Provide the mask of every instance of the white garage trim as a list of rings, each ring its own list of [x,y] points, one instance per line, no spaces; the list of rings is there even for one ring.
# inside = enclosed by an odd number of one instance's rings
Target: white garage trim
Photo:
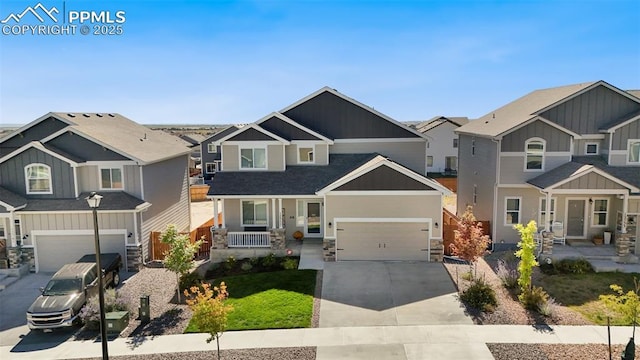
[[[37,241],[37,236],[58,236],[69,235],[73,236],[84,235],[94,235],[94,230],[33,230],[29,233],[31,233],[33,244],[34,251],[35,271],[36,273],[39,272],[39,263]],[[126,244],[127,234],[128,234],[126,229],[107,229],[103,230],[98,230],[100,235],[123,235],[123,244],[126,252]],[[126,259],[122,259],[125,266],[125,271],[128,271]]]
[[[427,258],[429,262],[431,258],[431,239],[437,239],[431,237],[433,223],[432,218],[334,218],[333,235],[331,238],[335,239],[336,256],[335,261],[339,261],[339,255],[337,250],[339,247],[337,235],[337,230],[340,223],[414,223],[421,223],[428,224],[427,251]]]

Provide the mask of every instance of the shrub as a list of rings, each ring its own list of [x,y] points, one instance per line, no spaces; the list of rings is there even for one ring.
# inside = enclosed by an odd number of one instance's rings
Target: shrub
[[[518,271],[519,275],[518,280],[518,284],[520,287],[521,294],[519,295],[519,299],[524,305],[525,301],[524,296],[532,291],[531,284],[531,280],[533,269],[534,267],[539,265],[535,258],[535,254],[536,244],[533,236],[537,229],[536,221],[532,220],[525,226],[518,223],[512,227],[520,233],[521,240],[518,244],[519,250],[514,253],[520,260],[518,266]]]
[[[554,298],[550,297],[549,297],[546,302],[543,303],[538,306],[538,312],[543,315],[547,317],[553,317],[555,313],[557,305]]]
[[[182,276],[180,279],[180,287],[181,291],[183,291],[192,287],[193,286],[199,286],[203,279],[197,272],[193,272]]]
[[[232,255],[228,257],[223,264],[223,266],[228,272],[228,270],[232,270],[235,266],[237,262],[237,261],[233,255]]]
[[[249,272],[253,267],[253,265],[249,262],[243,262],[241,265],[241,269],[245,272]]]
[[[256,266],[260,264],[261,263],[261,259],[257,257],[254,257],[249,260],[249,261],[252,266]]]
[[[599,300],[604,304],[606,308],[621,316],[623,322],[627,325],[638,324],[638,316],[640,312],[640,284],[634,276],[634,289],[625,292],[621,286],[614,284],[610,285],[611,290],[616,294],[599,295]]]
[[[274,253],[271,253],[265,257],[263,257],[261,262],[262,266],[266,268],[270,268],[274,266],[276,263],[276,257]]]
[[[519,298],[524,307],[529,310],[538,311],[541,306],[548,302],[549,297],[542,287],[533,286],[531,289],[519,295]]]
[[[593,273],[594,271],[593,267],[590,262],[583,258],[578,259],[563,259],[558,262],[553,264],[555,267],[558,273],[565,274],[578,274]]]
[[[473,273],[470,269],[469,271],[463,272],[461,276],[462,279],[466,281],[472,281],[473,279]]]
[[[296,259],[290,258],[286,258],[282,263],[282,267],[286,270],[296,270],[298,267],[298,260]]]
[[[510,267],[505,260],[499,259],[497,267],[496,274],[501,281],[504,287],[508,289],[515,289],[518,284],[518,274],[516,269]]]
[[[482,279],[476,279],[460,296],[461,300],[473,308],[486,312],[491,312],[497,305],[496,295],[494,289]]]
[[[98,294],[88,299],[87,303],[85,305],[81,310],[78,317],[85,323],[92,322],[96,322],[100,321],[100,311]],[[104,298],[105,312],[124,311],[128,311],[127,305],[125,301],[115,289],[107,289],[104,293]]]

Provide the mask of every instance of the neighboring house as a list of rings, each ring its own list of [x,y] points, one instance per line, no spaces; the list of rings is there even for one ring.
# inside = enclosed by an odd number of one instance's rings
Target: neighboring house
[[[294,232],[299,231],[307,238],[323,239],[325,260],[438,260],[442,254],[442,194],[450,192],[438,183],[425,177],[426,138],[418,132],[326,86],[282,110],[268,115],[256,122],[217,137],[211,146],[218,145],[222,163],[207,197],[214,199],[214,214],[220,213],[221,225],[214,216],[212,259],[219,260],[230,254],[242,254],[240,248],[264,248],[268,251],[284,251],[285,240],[292,239]]]
[[[161,231],[169,223],[176,224],[179,229],[188,231],[190,224],[187,163],[190,149],[179,139],[169,134],[149,129],[118,114],[49,113],[0,139],[0,237],[4,237],[11,249],[22,244],[22,252],[31,256],[35,271],[56,271],[65,263],[74,262],[83,254],[94,253],[94,229],[91,210],[85,199],[93,190],[104,196],[98,208],[101,252],[119,252],[127,261],[129,270],[134,270],[140,259],[147,260],[149,256],[149,235],[151,231]]]
[[[474,205],[475,216],[480,220],[492,220],[492,238],[497,243],[514,243],[520,240],[512,225],[534,220],[547,229],[552,220],[563,221],[567,239],[589,239],[608,230],[617,232],[616,237],[634,240],[637,235],[637,219],[640,212],[640,100],[638,92],[625,92],[603,81],[599,81],[534,91],[457,129],[459,138],[458,211],[465,209],[465,205]]]
[[[229,126],[201,141],[200,146],[202,170],[202,173],[205,180],[211,180],[214,176],[221,168],[221,152],[220,145],[216,141],[239,129],[235,126]]]
[[[457,158],[458,154],[458,135],[453,131],[469,121],[467,117],[453,117],[437,116],[429,120],[415,125],[416,130],[429,137],[427,157],[427,172],[449,175],[453,175],[457,174],[458,164]]]
[[[192,150],[189,163],[190,171],[192,175],[195,171],[195,170],[201,163],[201,148],[200,143],[205,140],[206,137],[203,135],[195,133],[190,133],[188,134],[178,134],[177,136],[188,144],[188,145]]]

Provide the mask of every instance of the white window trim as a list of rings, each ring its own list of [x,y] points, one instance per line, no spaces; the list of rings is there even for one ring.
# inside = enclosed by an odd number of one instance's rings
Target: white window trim
[[[241,200],[240,209],[240,216],[241,226],[246,227],[258,227],[263,226],[267,227],[268,230],[269,226],[269,218],[270,220],[269,211],[269,201],[266,199],[244,199],[246,200]],[[254,222],[255,220],[255,205],[259,203],[263,203],[266,204],[266,223],[264,224],[245,224],[244,222],[243,209],[243,203],[246,202],[253,202],[254,204]]]
[[[541,138],[535,137],[534,138],[530,138],[525,141],[524,152],[524,172],[544,172],[545,170],[546,147],[546,140]],[[541,169],[527,169],[528,157],[528,145],[533,142],[542,142],[542,152]]]
[[[545,201],[546,201],[546,197],[540,197],[539,200],[538,222],[538,227],[543,227],[547,225],[542,222],[542,213],[546,211],[546,207],[542,204],[544,200]],[[550,210],[553,214],[551,221],[551,222],[556,221],[556,217],[557,203],[558,202],[557,197],[551,197],[551,201],[553,206]]]
[[[504,205],[503,218],[504,226],[512,227],[514,225],[518,223],[507,223],[507,213],[510,212],[516,212],[513,210],[508,210],[507,206],[508,200],[517,199],[518,201],[518,211],[517,209],[519,223],[521,223],[522,219],[522,197],[516,196],[507,196],[504,200]]]
[[[640,142],[640,139],[628,139],[627,141],[626,158],[625,160],[627,165],[636,165],[640,164],[640,155],[638,158],[639,161],[637,162],[633,162],[629,161],[629,157],[631,149],[631,144],[636,142]]]
[[[590,199],[593,200],[593,204],[589,204],[590,206],[590,215],[591,219],[590,223],[591,227],[596,228],[605,228],[608,226],[609,222],[610,199],[608,198],[600,197],[602,198],[594,198],[596,197]],[[597,201],[598,200],[602,200],[606,201],[607,206],[606,207],[605,218],[605,222],[603,225],[597,224],[595,224],[595,217],[596,214],[595,209],[595,201]],[[598,211],[599,214],[602,211]]]
[[[475,156],[475,152],[476,148],[475,143],[475,139],[472,139],[471,142],[471,155],[474,156]]]
[[[98,167],[98,175],[99,189],[102,190],[106,191],[115,190],[124,190],[124,171],[122,166],[102,166]],[[122,183],[122,187],[114,187],[104,188],[102,185],[102,170],[103,170],[106,169],[111,170],[116,169],[120,170]],[[112,182],[111,180],[112,184],[113,186],[113,180]]]
[[[217,163],[218,162],[206,162],[205,165],[205,169],[204,169],[206,174],[214,174],[216,173],[218,168]],[[208,171],[208,165],[213,165],[214,169],[212,172]]]
[[[210,153],[217,153],[217,145],[214,143],[208,143],[207,146],[207,152]]]
[[[239,147],[238,150],[238,168],[242,171],[261,171],[268,170],[268,164],[269,160],[268,155],[268,146],[245,146],[243,147]],[[263,149],[265,152],[265,167],[263,168],[250,167],[252,168],[244,167],[242,167],[242,152],[243,148],[244,150],[248,149],[252,150],[252,154],[254,158],[255,160],[255,157],[254,153],[255,149]]]
[[[600,151],[600,147],[598,142],[585,142],[584,153],[586,155],[591,156],[595,155],[599,155]],[[594,153],[588,153],[588,147],[591,145],[595,145],[596,147],[596,152]]]
[[[41,163],[31,163],[24,167],[25,182],[26,194],[40,195],[53,194],[52,181],[52,175],[51,168],[49,165]],[[29,167],[42,166],[47,168],[49,175],[48,179],[49,191],[31,191],[29,184],[28,171]]]
[[[297,156],[297,163],[300,164],[315,164],[316,162],[316,149],[315,144],[297,144],[296,150]],[[302,161],[300,157],[300,149],[302,148],[310,148],[312,149],[313,159],[312,161]]]

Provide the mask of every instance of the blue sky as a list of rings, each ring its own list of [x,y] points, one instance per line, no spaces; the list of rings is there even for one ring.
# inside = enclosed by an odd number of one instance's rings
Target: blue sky
[[[79,112],[118,112],[138,122],[148,124],[216,124],[252,122],[273,111],[277,111],[325,85],[330,86],[400,121],[424,120],[439,115],[478,117],[535,89],[602,79],[622,89],[640,89],[640,1],[261,1],[83,1],[41,0],[43,6],[69,10],[126,11],[122,35],[72,35],[66,36],[0,35],[0,124],[27,123],[50,111]],[[0,19],[37,4],[39,0],[23,1],[0,1]]]

